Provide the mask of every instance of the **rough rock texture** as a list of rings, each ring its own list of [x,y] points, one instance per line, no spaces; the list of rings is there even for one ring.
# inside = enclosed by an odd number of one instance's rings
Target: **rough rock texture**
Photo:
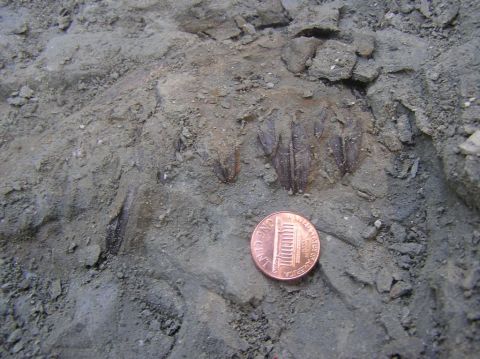
[[[342,6],[341,2],[335,0],[334,2],[322,5],[314,6],[307,6],[301,10],[298,14],[296,14],[293,21],[289,26],[289,30],[294,36],[311,35],[322,35],[339,32],[338,23]]]
[[[354,68],[352,72],[352,79],[364,83],[369,83],[373,81],[378,77],[379,73],[379,69],[376,63],[372,60],[358,59]]]
[[[350,78],[353,68],[355,65],[357,58],[355,54],[355,48],[352,46],[342,42],[334,40],[328,40],[320,46],[318,48],[315,56],[309,69],[309,74],[314,77],[322,79],[327,79],[331,81],[337,81]]]
[[[304,71],[306,67],[306,62],[313,57],[320,42],[318,39],[305,37],[300,37],[291,40],[284,48],[282,54],[282,58],[286,65],[288,70],[294,73],[299,73]]]
[[[382,1],[231,0],[5,1],[0,1],[0,316],[0,357],[8,358],[470,358],[480,352],[480,219],[480,183],[478,142],[480,103],[479,70],[480,6],[478,1]],[[322,238],[319,264],[305,278],[291,284],[264,278],[251,261],[249,241],[253,228],[266,214],[287,209],[309,218]]]

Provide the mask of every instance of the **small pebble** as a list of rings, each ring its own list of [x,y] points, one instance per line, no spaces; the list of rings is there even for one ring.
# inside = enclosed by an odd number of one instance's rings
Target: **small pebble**
[[[67,250],[67,253],[73,253],[76,249],[78,246],[75,242],[71,242]]]
[[[31,284],[29,280],[28,279],[24,279],[23,281],[19,283],[18,288],[21,290],[28,290],[30,288]]]
[[[12,349],[11,351],[14,355],[15,354],[21,351],[22,349],[23,351],[24,346],[22,342],[18,342]]]
[[[62,293],[62,290],[61,281],[58,279],[51,282],[49,290],[51,299],[54,300],[58,298]]]
[[[391,289],[390,292],[390,296],[393,300],[394,299],[410,294],[412,291],[412,287],[410,284],[403,281],[398,281],[400,282],[395,283]]]
[[[16,343],[17,342],[21,339],[22,335],[22,330],[20,329],[16,329],[9,335],[7,339],[7,343],[12,344]]]
[[[377,236],[378,230],[379,229],[375,226],[370,226],[363,232],[362,237],[369,240],[373,239]]]
[[[34,95],[34,91],[29,87],[25,85],[24,87],[23,85],[19,92],[19,97],[26,98],[28,99],[33,97]]]
[[[313,92],[309,90],[305,90],[302,95],[302,97],[306,99],[314,97],[313,96]]]
[[[29,29],[27,24],[26,23],[22,23],[13,30],[13,33],[17,35],[25,35],[28,31]]]

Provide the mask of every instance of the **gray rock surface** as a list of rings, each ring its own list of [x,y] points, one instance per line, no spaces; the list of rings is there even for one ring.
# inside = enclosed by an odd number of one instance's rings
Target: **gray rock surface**
[[[466,141],[459,145],[459,147],[463,154],[468,155],[479,155],[480,153],[480,130],[476,130]]]
[[[387,29],[376,32],[376,50],[374,56],[376,62],[385,72],[390,73],[405,71],[414,71],[419,70],[424,62],[427,58],[428,50],[428,43],[415,36],[404,33],[394,29]]]
[[[386,292],[390,292],[391,287],[393,282],[393,276],[391,272],[388,268],[389,267],[382,267],[377,274],[376,280],[376,284],[377,290],[381,293]]]
[[[394,240],[396,243],[400,243],[405,241],[407,236],[406,233],[406,229],[400,224],[395,222],[391,224],[390,231],[392,233]]]
[[[316,54],[309,69],[309,75],[310,75],[316,78],[325,79],[332,81],[337,81],[350,78],[351,74],[356,62],[355,48],[348,44],[335,40],[327,40],[322,45],[317,48]]]
[[[374,51],[375,47],[375,36],[373,32],[365,31],[357,31],[359,32],[354,32],[353,37],[353,44],[356,50],[357,54],[363,57],[370,57]]]
[[[80,249],[79,249],[77,253],[79,262],[84,265],[88,267],[91,267],[95,265],[98,261],[101,253],[101,249],[99,245],[95,244],[93,244]]]
[[[288,70],[294,73],[299,73],[304,71],[306,67],[306,62],[313,57],[320,42],[318,39],[305,37],[300,37],[291,40],[284,48],[282,52],[282,59],[285,63]]]
[[[373,60],[358,59],[352,73],[352,79],[358,81],[365,83],[369,83],[373,81],[378,77],[379,73],[379,68]]]
[[[314,34],[318,35],[339,32],[338,23],[340,15],[340,10],[343,6],[340,1],[335,1],[330,3],[316,6],[308,6],[302,9],[299,13],[295,15],[293,22],[289,25],[289,30],[294,36],[298,36]]]
[[[422,253],[425,247],[421,244],[415,243],[400,243],[398,244],[394,244],[389,247],[389,248],[394,250],[400,253],[405,254],[414,255],[418,255]]]
[[[408,283],[403,281],[397,281],[392,287],[390,291],[390,296],[392,299],[396,299],[410,294],[412,290],[412,286]]]

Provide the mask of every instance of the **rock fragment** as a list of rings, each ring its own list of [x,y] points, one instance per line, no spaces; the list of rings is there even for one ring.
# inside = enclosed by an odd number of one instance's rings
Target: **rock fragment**
[[[7,103],[12,106],[19,107],[20,107],[26,104],[27,103],[26,99],[18,96],[14,96],[7,98]]]
[[[320,43],[320,40],[313,38],[304,37],[300,37],[291,40],[284,48],[282,52],[282,60],[285,62],[287,69],[293,73],[299,73],[304,71],[306,67],[306,63],[308,59],[312,58],[317,48]]]
[[[287,10],[290,16],[295,18],[304,6],[305,5],[305,1],[301,0],[280,0],[285,10]]]
[[[454,0],[432,0],[434,1],[421,0],[420,2],[419,11],[426,17],[432,20],[435,25],[444,27],[452,23],[457,16],[460,8],[459,2]]]
[[[314,77],[322,79],[327,79],[332,82],[350,78],[357,59],[355,54],[355,50],[353,46],[336,40],[329,40],[317,48],[316,54],[309,69],[309,74]]]
[[[413,143],[413,134],[412,127],[411,125],[409,116],[407,114],[403,114],[397,118],[397,129],[399,137],[399,139],[402,143],[411,144]]]
[[[267,169],[263,176],[263,178],[268,185],[273,185],[278,179],[278,177],[274,169],[270,168],[268,169]]]
[[[374,51],[375,43],[374,36],[372,33],[364,32],[355,32],[353,35],[353,43],[355,50],[357,54],[363,57],[370,57]]]
[[[396,131],[389,129],[384,131],[382,134],[381,142],[391,151],[393,152],[397,152],[401,150],[402,148],[402,144],[397,135]]]
[[[233,37],[236,37],[241,34],[241,31],[232,18],[225,16],[225,14],[218,10],[208,9],[201,7],[192,7],[188,11],[177,18],[182,29],[187,32],[197,34],[206,34],[216,40],[220,41],[229,39]]]
[[[95,244],[84,247],[84,248],[78,250],[78,259],[81,264],[87,267],[91,267],[95,265],[98,261],[100,257],[101,251],[101,249],[99,245]]]
[[[480,266],[476,266],[470,269],[470,270],[465,277],[462,284],[463,289],[467,290],[471,290],[475,288],[480,282]]]
[[[204,32],[216,40],[221,41],[233,38],[239,36],[241,33],[240,29],[238,28],[233,20],[228,20],[221,23],[216,26],[206,30]]]
[[[17,91],[13,92],[9,98],[7,98],[7,103],[11,105],[11,106],[20,107],[26,104],[27,104],[28,100],[32,98],[34,95],[34,91],[27,85],[25,85],[21,87],[19,91]]]
[[[8,344],[12,344],[16,343],[21,339],[22,335],[22,330],[18,328],[15,330],[8,336],[7,341]]]
[[[358,59],[358,60],[353,70],[352,75],[352,79],[364,83],[368,83],[373,81],[377,78],[379,74],[379,70],[374,60],[370,59],[369,60],[365,59]]]
[[[371,274],[366,269],[361,266],[352,263],[349,267],[345,269],[345,273],[351,277],[351,278],[360,283],[368,285],[373,285],[374,281]]]
[[[420,254],[423,252],[424,248],[425,247],[421,244],[415,243],[397,243],[399,244],[394,244],[389,247],[389,248],[398,252],[402,254],[407,254],[411,256],[415,256]]]
[[[389,269],[386,267],[382,267],[377,274],[376,279],[376,285],[378,292],[382,293],[389,292],[391,288],[393,280],[393,276]]]
[[[22,86],[19,92],[18,96],[23,98],[28,99],[32,98],[34,95],[34,91],[27,85],[23,85],[25,86]]]
[[[394,238],[396,243],[404,242],[406,238],[406,230],[403,226],[398,223],[394,222],[391,226],[390,228],[390,232],[391,232]]]
[[[374,226],[370,226],[363,232],[362,237],[365,239],[370,240],[375,239],[378,233],[378,229]]]
[[[62,289],[61,282],[59,279],[55,279],[57,280],[52,281],[50,285],[49,290],[50,298],[53,300],[57,299],[62,293]]]
[[[384,29],[376,32],[376,47],[374,57],[378,65],[382,68],[384,72],[389,73],[404,71],[415,71],[420,69],[422,64],[427,57],[428,44],[416,36],[403,33],[395,29]]]
[[[339,30],[338,23],[342,6],[339,2],[333,2],[333,3],[316,6],[310,6],[305,8],[297,15],[292,23],[289,27],[289,31],[295,36],[317,36],[319,37],[338,32]]]
[[[393,286],[390,291],[390,298],[393,299],[399,298],[408,295],[412,292],[412,288],[411,284],[408,283],[403,281],[397,281]]]
[[[23,22],[19,24],[12,30],[13,34],[18,35],[25,35],[28,33],[29,29],[28,24],[25,22]]]
[[[284,9],[280,0],[266,0],[259,3],[257,7],[257,17],[251,22],[256,28],[260,28],[284,26],[288,25],[290,21]]]
[[[18,353],[24,349],[24,345],[23,342],[19,341],[21,342],[17,342],[11,350],[11,351],[13,354],[17,354]]]
[[[380,320],[384,326],[389,336],[393,339],[403,339],[408,338],[408,334],[407,333],[402,326],[400,321],[397,317],[392,314],[394,313],[382,313],[380,317]]]
[[[476,130],[466,141],[459,145],[459,147],[462,153],[466,155],[479,155],[480,153],[480,130]]]
[[[251,24],[246,21],[242,16],[238,15],[234,17],[236,24],[245,34],[250,35],[254,35],[256,32],[255,27]]]
[[[27,278],[23,280],[18,284],[18,288],[23,291],[30,289],[31,285],[31,281]]]

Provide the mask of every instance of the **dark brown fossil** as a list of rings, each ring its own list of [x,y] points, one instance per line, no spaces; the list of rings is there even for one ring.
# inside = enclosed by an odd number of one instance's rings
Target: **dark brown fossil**
[[[277,147],[275,151],[271,160],[273,165],[275,169],[280,183],[284,188],[288,190],[292,188],[292,181],[293,183],[291,168],[291,160],[289,144],[290,143],[284,144],[284,139],[280,137]]]
[[[308,177],[311,165],[311,154],[307,137],[307,134],[304,127],[299,123],[293,122],[291,131],[292,133],[292,142],[291,151],[293,154],[293,163],[292,165],[294,178],[293,189],[294,192],[300,192],[305,190],[308,182]]]
[[[263,128],[259,129],[258,137],[265,154],[270,158],[275,169],[280,183],[285,189],[296,193],[305,191],[308,181],[311,163],[311,155],[306,131],[303,125],[295,121],[291,122],[289,130],[277,135],[276,130],[275,121],[279,113],[275,111],[271,117],[265,121]]]
[[[136,197],[137,189],[132,187],[128,191],[125,197],[121,206],[115,216],[112,218],[107,226],[106,243],[106,253],[114,255],[117,255],[119,251],[124,240],[131,209]]]
[[[276,109],[272,111],[269,117],[265,122],[264,128],[259,129],[258,137],[261,144],[263,148],[264,152],[267,156],[272,156],[278,144],[277,139],[275,128],[275,122],[278,118],[278,110]]]
[[[238,148],[236,148],[221,160],[221,158],[214,160],[213,165],[213,172],[221,182],[226,183],[231,183],[235,182],[240,169],[239,152]]]
[[[329,147],[334,157],[337,166],[342,177],[347,173],[353,173],[357,165],[361,148],[362,140],[362,129],[360,123],[351,119],[347,119],[343,134],[343,136],[339,135],[333,135],[329,141]]]
[[[347,125],[345,129],[344,145],[345,153],[345,171],[352,174],[357,165],[362,142],[362,130],[359,122],[350,119],[347,121]]]
[[[329,147],[332,152],[333,156],[334,156],[335,162],[339,170],[342,177],[345,175],[346,171],[345,160],[343,148],[343,141],[342,137],[338,135],[335,135],[329,139]]]

